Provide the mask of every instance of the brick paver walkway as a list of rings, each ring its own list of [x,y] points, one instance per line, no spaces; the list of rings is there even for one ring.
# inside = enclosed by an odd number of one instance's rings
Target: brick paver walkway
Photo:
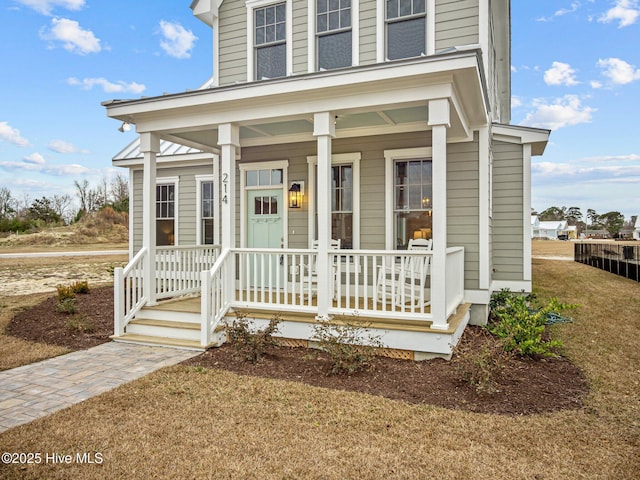
[[[159,347],[151,347],[111,342],[87,350],[79,351],[17,368],[0,372],[0,432],[25,423],[67,407],[141,377],[163,367],[173,365],[199,354],[199,352]]]

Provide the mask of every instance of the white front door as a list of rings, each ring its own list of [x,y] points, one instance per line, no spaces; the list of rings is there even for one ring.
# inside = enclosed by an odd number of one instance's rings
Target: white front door
[[[247,190],[247,248],[283,248],[283,231],[285,208],[283,201],[283,193],[282,188],[272,189]],[[270,281],[275,285],[278,274],[282,281],[282,268],[280,264],[280,255],[272,255],[265,257],[256,257],[252,264],[250,284],[254,286],[260,286]],[[283,285],[281,280],[278,285]]]

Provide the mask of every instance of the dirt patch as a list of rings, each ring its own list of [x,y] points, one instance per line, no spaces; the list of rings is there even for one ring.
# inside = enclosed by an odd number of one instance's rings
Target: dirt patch
[[[493,394],[480,393],[462,381],[455,363],[438,359],[425,362],[413,362],[379,357],[374,359],[372,370],[348,376],[328,375],[329,361],[324,353],[316,350],[280,347],[269,352],[260,363],[254,365],[235,357],[233,349],[226,345],[220,348],[210,350],[186,362],[185,365],[228,370],[239,374],[282,379],[333,389],[362,392],[417,404],[427,404],[474,412],[521,415],[581,408],[588,389],[586,382],[579,369],[565,358],[531,359],[509,358],[495,376],[496,390]],[[91,324],[94,331],[80,331],[69,328],[70,316],[56,312],[57,298],[51,297],[34,307],[18,313],[12,320],[7,329],[8,334],[31,341],[59,345],[74,349],[82,349],[108,341],[113,329],[113,289],[108,287],[94,289],[87,295],[77,295],[77,313]],[[478,334],[479,327],[469,327],[462,338],[467,352],[479,351],[484,347],[487,336]]]
[[[7,327],[5,333],[9,335],[30,341],[66,347],[73,350],[86,349],[110,341],[109,336],[113,334],[113,287],[100,287],[91,289],[89,294],[78,294],[76,298],[76,314],[70,314],[57,312],[58,296],[52,296],[35,306],[24,310],[18,313],[12,318]]]

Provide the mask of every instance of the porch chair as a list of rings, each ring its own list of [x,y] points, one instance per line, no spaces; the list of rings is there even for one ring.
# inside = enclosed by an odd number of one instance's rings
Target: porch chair
[[[399,305],[418,307],[425,307],[430,305],[430,299],[425,299],[426,278],[430,275],[431,255],[420,256],[406,255],[400,257],[400,262],[392,265],[384,264],[379,268],[377,277],[376,296],[377,301]],[[432,239],[410,239],[407,250],[412,251],[432,251]]]
[[[304,273],[302,280],[304,286],[311,284],[311,295],[313,296],[317,295],[317,255],[313,255],[311,259],[311,263]],[[335,291],[337,283],[335,277],[337,273],[335,265],[332,265],[333,271],[331,277],[331,288],[333,292],[333,298],[336,299],[336,291]],[[330,239],[330,243],[329,248],[332,250],[339,250],[341,247],[341,239]],[[314,240],[312,243],[312,249],[318,251],[318,240]],[[304,291],[307,291],[306,287]]]

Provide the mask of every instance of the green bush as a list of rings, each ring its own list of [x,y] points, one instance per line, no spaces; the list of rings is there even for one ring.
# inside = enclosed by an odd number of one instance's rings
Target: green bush
[[[503,348],[508,352],[513,352],[519,355],[526,356],[540,355],[545,356],[555,356],[553,349],[561,346],[563,342],[544,338],[545,325],[549,314],[576,308],[577,305],[562,304],[554,296],[547,305],[534,306],[531,301],[531,297],[503,291],[499,295],[499,301],[496,301],[491,313],[491,320],[487,327],[492,334],[502,339]]]
[[[352,374],[359,371],[366,370],[371,367],[376,348],[384,348],[379,335],[372,335],[367,330],[370,325],[354,319],[343,319],[338,322],[323,321],[315,325],[312,340],[318,342],[320,348],[329,355],[331,367],[330,374]]]
[[[62,300],[58,303],[56,307],[57,311],[61,313],[72,314],[76,312],[76,297],[69,297]]]
[[[451,362],[460,379],[472,387],[479,393],[495,393],[497,389],[496,377],[504,367],[510,354],[505,352],[501,341],[492,336],[486,329],[469,330],[464,333],[470,337],[477,335],[482,337],[481,346],[474,348],[474,342],[464,340],[456,346]]]
[[[244,359],[252,363],[256,363],[260,361],[263,355],[271,348],[276,346],[276,342],[273,336],[279,329],[278,325],[281,321],[280,315],[276,314],[272,317],[268,325],[263,330],[251,328],[244,312],[236,311],[236,317],[226,328],[227,340],[235,350],[237,354],[244,357]]]

